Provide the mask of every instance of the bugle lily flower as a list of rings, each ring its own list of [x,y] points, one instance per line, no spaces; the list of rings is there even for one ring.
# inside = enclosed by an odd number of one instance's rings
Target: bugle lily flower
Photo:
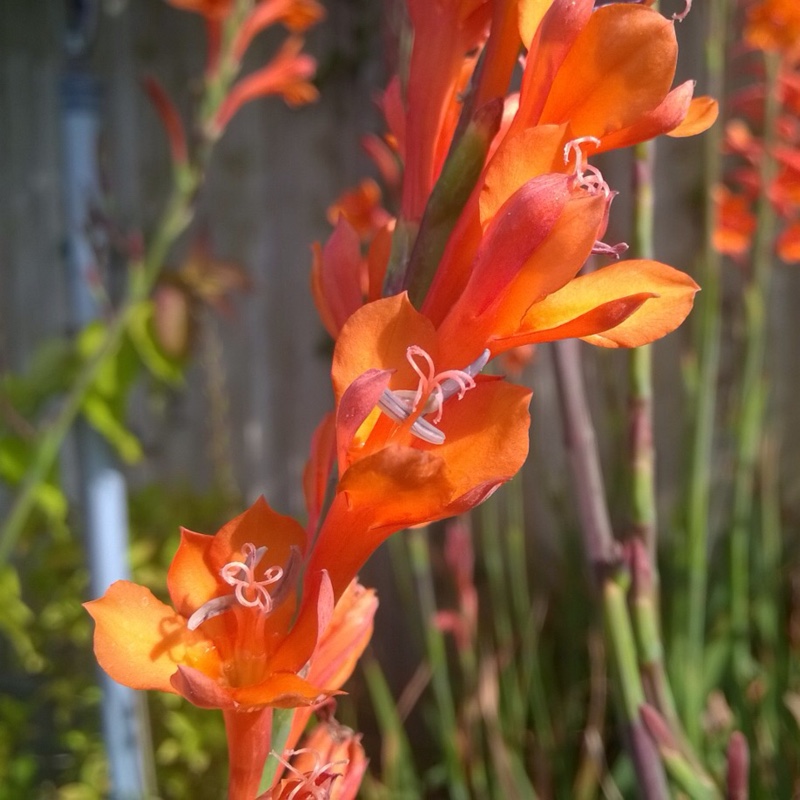
[[[335,349],[332,375],[336,400],[334,445],[329,436],[320,436],[335,447],[339,478],[330,509],[322,523],[309,560],[310,570],[327,569],[337,597],[376,547],[396,530],[461,513],[477,505],[517,472],[527,456],[530,391],[501,380],[478,375],[456,350],[446,346],[429,320],[413,308],[405,294],[372,302],[358,310],[343,328]],[[307,477],[307,485],[318,499],[323,480]],[[329,463],[324,451],[315,455],[321,470]],[[387,395],[397,403],[395,413],[387,413]],[[485,365],[487,356],[479,353],[475,363]]]
[[[312,705],[337,692],[339,686],[315,684],[308,679],[309,662],[329,625],[334,610],[330,582],[325,571],[306,571],[302,603],[298,599],[298,577],[306,546],[306,533],[296,521],[273,511],[261,498],[252,507],[211,536],[183,529],[181,542],[167,576],[172,607],[158,600],[147,588],[128,581],[116,581],[100,599],[85,604],[96,623],[94,645],[99,664],[114,680],[137,689],[153,689],[180,694],[199,707],[223,709],[230,755],[230,798],[253,798],[270,744],[271,709]],[[351,642],[350,657],[356,659],[368,640],[368,633]],[[341,673],[326,676],[336,681]]]

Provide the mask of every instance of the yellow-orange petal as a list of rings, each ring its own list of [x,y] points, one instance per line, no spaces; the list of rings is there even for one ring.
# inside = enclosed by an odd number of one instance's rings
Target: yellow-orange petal
[[[351,675],[358,661],[370,640],[373,632],[373,621],[378,605],[378,600],[374,590],[363,587],[357,580],[353,580],[335,605],[331,619],[321,636],[313,656],[307,677],[310,682],[339,689]]]
[[[300,524],[291,517],[279,514],[271,508],[263,497],[259,497],[248,510],[228,523],[213,537],[208,556],[209,565],[216,574],[227,563],[241,556],[244,544],[249,543],[256,547],[265,546],[267,551],[260,564],[264,569],[273,565],[284,566],[288,561],[294,547],[298,548],[302,554],[305,550],[305,532]]]
[[[563,153],[564,141],[567,125],[558,125],[544,125],[526,129],[504,139],[486,169],[484,183],[479,200],[481,223],[486,224],[512,195],[530,179],[549,172],[564,171]]]
[[[676,128],[667,132],[668,136],[679,138],[691,136],[704,132],[712,126],[719,116],[719,105],[716,100],[708,96],[702,96],[693,99],[686,115],[682,122]]]
[[[182,528],[180,544],[170,565],[167,576],[167,584],[170,597],[176,610],[186,618],[190,617],[199,607],[219,593],[220,583],[218,571],[212,570],[208,561],[208,553],[213,541],[213,536],[198,533]]]
[[[557,74],[541,116],[539,123],[555,123],[570,122],[575,137],[592,135],[601,138],[610,132],[633,124],[639,116],[657,107],[668,93],[673,78],[677,56],[677,45],[673,23],[647,7],[616,3],[596,9],[578,37]]]
[[[318,702],[326,696],[331,696],[340,692],[316,686],[292,672],[283,673],[271,673],[265,681],[259,684],[245,687],[232,689],[231,694],[239,705],[245,707],[255,707],[268,706],[278,708],[292,708],[310,705]]]
[[[160,601],[146,588],[128,581],[118,581],[110,586],[102,598],[83,604],[95,622],[94,651],[99,664],[115,681],[136,689],[152,689],[176,693],[169,679],[185,659],[188,647],[195,643],[199,638],[186,628],[186,621],[171,608]]]
[[[694,296],[699,287],[688,275],[661,263],[647,260],[633,260],[611,265],[580,277],[532,308],[524,323],[531,328],[539,324],[546,328],[552,328],[602,305],[623,301],[627,298],[640,296],[644,301],[636,304],[631,313],[621,320],[592,332],[578,334],[590,343],[607,347],[632,347],[650,343],[672,331],[685,319],[691,309]]]
[[[414,388],[417,379],[406,359],[406,348],[413,343],[421,347],[436,361],[436,336],[432,323],[412,306],[405,293],[376,301],[364,306],[353,314],[341,331],[333,356],[332,375],[335,396],[338,402],[347,388],[360,376],[372,369],[385,370],[396,370],[391,383],[392,388]],[[443,368],[437,362],[437,368]]]
[[[519,32],[522,43],[524,47],[529,48],[543,18],[553,2],[553,0],[520,0],[518,12],[519,23]]]

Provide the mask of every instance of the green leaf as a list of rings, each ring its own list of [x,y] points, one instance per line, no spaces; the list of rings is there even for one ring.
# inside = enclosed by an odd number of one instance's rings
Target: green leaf
[[[0,479],[11,485],[16,485],[24,478],[33,457],[35,449],[35,442],[31,442],[12,436],[0,437]],[[39,509],[53,522],[60,526],[65,521],[68,508],[67,499],[58,485],[54,482],[49,480],[38,485],[35,491],[35,501]]]
[[[38,672],[44,667],[44,660],[37,650],[28,632],[31,624],[34,620],[34,614],[22,600],[20,583],[18,575],[15,569],[8,564],[0,566],[0,605],[3,609],[0,619],[0,630],[11,644],[27,672]]]
[[[140,460],[142,456],[142,450],[139,441],[124,425],[123,418],[115,404],[96,393],[91,393],[85,399],[82,406],[83,412],[88,422],[111,444],[126,463],[134,463]]]

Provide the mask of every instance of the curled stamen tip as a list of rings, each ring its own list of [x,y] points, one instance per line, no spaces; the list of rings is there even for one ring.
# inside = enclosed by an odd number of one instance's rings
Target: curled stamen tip
[[[673,13],[671,18],[675,21],[681,22],[687,17],[691,10],[692,6],[693,0],[684,0],[685,4],[683,11]]]
[[[564,147],[563,156],[565,164],[569,161],[569,157],[572,152],[579,151],[578,160],[580,160],[580,148],[583,143],[591,143],[598,148],[602,141],[598,138],[593,136],[586,136],[584,137],[579,137],[568,141]]]

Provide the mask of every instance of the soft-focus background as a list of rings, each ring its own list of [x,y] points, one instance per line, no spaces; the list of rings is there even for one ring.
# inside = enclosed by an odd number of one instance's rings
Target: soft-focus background
[[[372,172],[358,139],[382,128],[374,100],[392,64],[401,13],[395,2],[327,0],[327,19],[309,33],[307,48],[318,60],[319,103],[291,110],[274,98],[251,103],[236,116],[213,155],[194,225],[168,258],[176,270],[192,258],[206,258],[237,277],[228,311],[198,308],[183,383],[170,386],[147,377],[136,382],[125,422],[142,447],[141,457],[124,467],[129,490],[133,567],[138,580],[161,587],[181,525],[209,533],[261,493],[280,511],[303,517],[301,474],[313,429],[331,402],[328,369],[331,344],[316,316],[309,290],[310,245],[330,232],[325,210],[341,191]],[[61,457],[60,481],[70,505],[63,526],[38,512],[29,522],[12,558],[22,584],[22,606],[10,575],[0,587],[0,798],[105,796],[105,774],[89,622],[78,603],[88,598],[74,448],[68,445]],[[71,334],[63,262],[62,158],[59,122],[59,84],[63,71],[63,9],[58,1],[4,0],[0,5],[0,373],[24,375],[48,341]],[[105,0],[86,64],[103,85],[100,161],[105,192],[92,224],[108,255],[106,285],[121,285],[123,250],[139,236],[147,237],[163,207],[171,167],[164,132],[140,85],[144,74],[156,75],[184,113],[188,111],[202,74],[205,48],[201,19],[156,0]],[[512,491],[523,498],[532,618],[541,638],[543,669],[562,700],[552,701],[550,743],[529,747],[557,798],[579,749],[589,656],[598,634],[586,598],[548,348],[541,346],[519,379],[534,387],[531,461]],[[785,538],[784,565],[778,575],[755,574],[755,583],[773,578],[786,590],[770,608],[787,646],[800,604],[796,548],[800,521],[800,422],[795,399],[800,388],[800,272],[777,265],[769,305],[769,364],[772,388],[767,411]],[[224,784],[224,735],[214,712],[198,712],[177,698],[151,697],[153,763],[161,797],[218,797]],[[678,526],[687,465],[686,380],[691,380],[691,325],[655,345],[655,419],[662,548],[672,553],[681,548]],[[655,257],[697,275],[703,198],[701,137],[658,142]],[[381,599],[373,650],[396,697],[409,683],[422,657],[419,632],[386,547],[362,574],[362,582],[378,586]],[[615,520],[624,531],[625,354],[586,348],[586,365]],[[733,436],[727,423],[740,355],[742,273],[728,264],[724,282],[720,420],[713,474],[721,486],[728,486]],[[682,46],[676,83],[695,76],[704,92],[705,3],[677,27]],[[631,168],[628,154],[619,153],[599,164],[612,187],[620,191],[607,242],[629,238]],[[363,676],[356,674],[346,717],[367,730],[368,753],[379,776],[382,756]],[[441,554],[441,530],[431,536],[443,606],[454,595]],[[431,713],[422,700],[408,723],[425,743]],[[276,43],[268,33],[254,45],[245,64],[263,62]],[[12,429],[27,424],[3,401],[0,425]],[[419,769],[436,764],[435,744],[423,746]],[[489,582],[491,568],[479,553],[476,583]],[[720,512],[730,500],[724,487],[712,499]],[[666,572],[663,594],[682,591]],[[0,510],[8,508],[12,494],[0,485]],[[482,612],[490,636],[494,623],[486,605]]]

